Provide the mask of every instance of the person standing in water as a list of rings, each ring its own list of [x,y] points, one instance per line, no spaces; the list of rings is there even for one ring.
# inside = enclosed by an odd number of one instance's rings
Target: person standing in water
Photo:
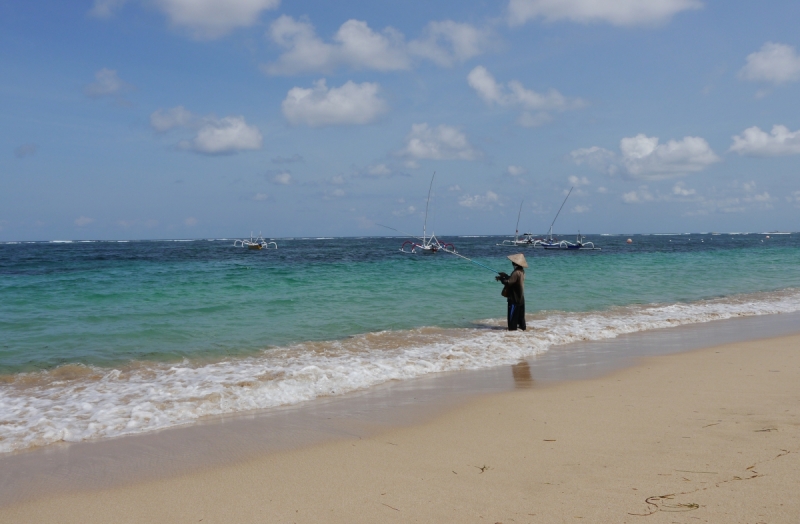
[[[508,306],[507,320],[508,324],[508,330],[513,331],[519,329],[526,331],[525,312],[524,289],[524,281],[525,277],[524,268],[528,267],[527,263],[523,254],[519,253],[507,257],[512,263],[514,268],[510,276],[502,271],[495,279],[504,285],[501,295],[507,298]]]

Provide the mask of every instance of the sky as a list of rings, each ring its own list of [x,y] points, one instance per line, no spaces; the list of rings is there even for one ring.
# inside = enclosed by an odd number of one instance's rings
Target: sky
[[[439,235],[513,234],[519,212],[519,230],[545,234],[568,191],[574,187],[553,230],[559,234],[799,231],[800,222],[800,1],[784,0],[766,2],[707,0],[447,0],[427,2],[276,0],[5,0],[0,6],[0,240],[234,238],[261,232],[265,237],[370,236],[422,231],[429,186],[434,180],[427,229]]]

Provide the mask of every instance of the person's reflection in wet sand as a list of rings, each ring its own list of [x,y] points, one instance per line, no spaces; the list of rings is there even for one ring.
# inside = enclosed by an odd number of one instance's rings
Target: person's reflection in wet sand
[[[531,373],[530,367],[527,361],[522,361],[517,364],[512,366],[512,373],[515,385],[515,388],[532,388],[534,383]]]

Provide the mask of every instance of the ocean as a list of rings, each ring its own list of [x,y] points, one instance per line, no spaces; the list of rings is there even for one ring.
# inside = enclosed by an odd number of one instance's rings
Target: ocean
[[[254,251],[233,247],[233,239],[154,241],[68,241],[0,243],[0,452],[23,450],[62,441],[78,441],[119,436],[186,424],[208,416],[240,413],[293,404],[429,374],[512,364],[570,342],[609,339],[623,334],[738,317],[800,311],[800,234],[709,234],[660,235],[586,235],[603,250],[572,252],[497,247],[505,237],[445,237],[461,254],[495,270],[511,272],[506,255],[522,250],[530,266],[526,273],[527,332],[505,332],[505,301],[491,271],[450,254],[410,255],[398,251],[404,238],[277,238],[278,250]]]

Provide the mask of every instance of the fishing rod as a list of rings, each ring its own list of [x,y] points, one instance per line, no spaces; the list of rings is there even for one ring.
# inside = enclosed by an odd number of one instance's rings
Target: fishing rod
[[[385,225],[376,223],[376,225],[389,229],[402,234],[402,235],[417,239],[418,240],[423,240],[424,243],[424,239],[416,236],[412,234]]]
[[[489,270],[496,274],[500,274],[501,272],[473,260],[456,252],[444,249],[445,252],[459,257],[464,259],[472,263]]]

